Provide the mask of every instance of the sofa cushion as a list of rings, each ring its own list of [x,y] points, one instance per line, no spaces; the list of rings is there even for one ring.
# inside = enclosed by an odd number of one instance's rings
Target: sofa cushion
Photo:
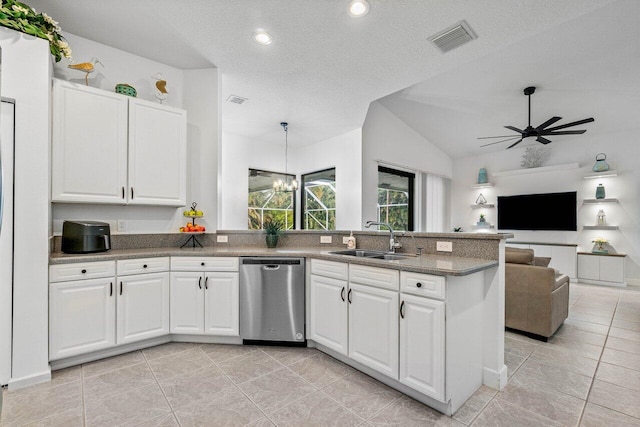
[[[533,265],[534,261],[534,251],[531,249],[527,249],[515,248],[507,247],[505,251],[505,262],[507,263],[522,264]]]

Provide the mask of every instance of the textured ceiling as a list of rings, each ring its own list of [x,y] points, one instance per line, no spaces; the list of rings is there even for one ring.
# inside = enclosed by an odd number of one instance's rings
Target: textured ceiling
[[[527,98],[522,91],[526,86],[537,86],[536,92],[531,98],[532,107],[531,124],[535,127],[553,116],[564,117],[553,126],[591,117],[597,121],[571,129],[587,129],[587,134],[549,137],[554,143],[595,136],[607,142],[616,131],[628,130],[631,126],[640,131],[637,113],[640,109],[640,42],[640,26],[636,23],[640,12],[640,2],[631,0],[619,1],[477,60],[467,67],[460,67],[383,98],[379,102],[415,130],[454,158],[506,149],[513,141],[482,148],[479,146],[491,141],[476,139],[482,136],[505,135],[517,135],[502,126],[509,125],[522,129],[527,125]],[[518,146],[538,145],[532,137]]]
[[[245,105],[223,104],[223,131],[269,142],[282,143],[280,121],[290,122],[290,144],[297,145],[314,143],[362,126],[370,102],[465,64],[606,5],[611,0],[447,0],[370,0],[370,13],[355,20],[346,11],[349,0],[183,0],[178,2],[166,0],[62,0],[58,1],[30,0],[29,4],[57,19],[65,31],[183,69],[217,66],[222,72],[222,100],[233,94],[249,98]],[[478,35],[478,39],[444,55],[427,41],[427,37],[465,18]],[[252,42],[251,35],[258,28],[264,28],[275,38],[270,46],[260,46]]]

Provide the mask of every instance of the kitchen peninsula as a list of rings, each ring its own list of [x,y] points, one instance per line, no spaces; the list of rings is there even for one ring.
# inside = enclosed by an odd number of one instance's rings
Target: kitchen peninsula
[[[99,254],[71,255],[60,253],[58,237],[54,239],[50,262],[51,324],[51,368],[57,369],[170,341],[242,344],[238,331],[238,262],[245,256],[278,257],[293,256],[306,258],[306,335],[308,344],[414,398],[446,414],[452,414],[483,384],[499,390],[507,383],[504,361],[504,242],[511,235],[452,233],[409,233],[401,238],[403,259],[389,260],[336,254],[343,246],[320,244],[318,232],[287,232],[277,249],[265,249],[263,233],[236,231],[218,231],[217,236],[227,236],[228,243],[215,243],[203,248],[178,249],[179,235],[163,235],[162,239],[141,235],[113,235],[113,250]],[[83,315],[98,313],[97,320],[65,317],[63,307],[73,305],[72,296],[64,291],[84,286],[96,299],[90,304],[85,300]],[[356,232],[360,246],[382,251],[388,241],[383,234],[375,232]],[[193,301],[203,297],[202,326],[190,315],[198,310],[185,299],[184,288],[194,292]],[[436,252],[436,242],[452,242],[452,252]],[[68,325],[81,324],[82,333],[67,334]],[[332,241],[340,241],[345,232],[331,232]],[[187,288],[177,285],[181,279],[187,284]],[[415,256],[417,247],[425,251]],[[145,313],[144,319],[135,313]],[[207,312],[215,304],[216,310]]]

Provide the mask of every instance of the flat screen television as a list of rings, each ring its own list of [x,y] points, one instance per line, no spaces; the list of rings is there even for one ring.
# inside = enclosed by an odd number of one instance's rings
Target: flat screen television
[[[532,194],[509,196],[501,196],[497,197],[498,205],[498,230],[544,230],[577,231],[577,192],[564,192],[562,193]]]

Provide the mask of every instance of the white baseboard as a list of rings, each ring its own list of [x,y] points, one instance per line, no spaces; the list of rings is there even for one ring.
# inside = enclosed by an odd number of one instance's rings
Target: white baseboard
[[[626,281],[627,285],[631,287],[640,287],[640,279],[627,278]]]
[[[26,377],[18,378],[13,378],[9,381],[8,386],[8,390],[14,390],[22,388],[41,383],[47,382],[51,380],[51,371],[49,368],[48,370],[35,374]]]
[[[483,370],[483,384],[488,387],[494,389],[498,390],[502,390],[506,386],[507,382],[507,369],[506,365],[503,365],[499,372],[495,370],[484,367]]]

